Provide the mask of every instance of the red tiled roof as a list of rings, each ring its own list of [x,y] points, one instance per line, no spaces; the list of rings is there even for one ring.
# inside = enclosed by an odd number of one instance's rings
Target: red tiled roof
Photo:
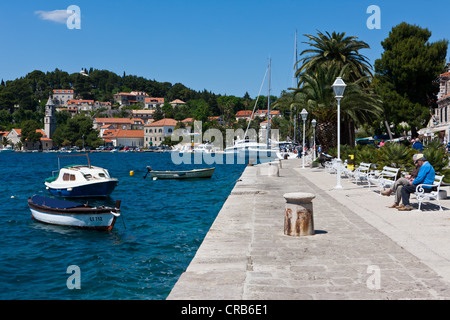
[[[70,100],[66,103],[70,105],[73,104],[79,104],[83,103],[94,104],[94,100]]]
[[[98,123],[112,124],[113,123],[128,124],[132,124],[133,122],[131,119],[127,118],[95,118],[95,121]]]
[[[174,104],[185,104],[185,102],[179,99],[176,99],[171,102],[169,103]]]
[[[236,116],[251,116],[252,112],[251,110],[241,110],[243,111],[238,111],[236,114]]]
[[[179,122],[175,120],[170,118],[166,118],[152,123],[150,124],[145,125],[147,126],[174,126]]]
[[[152,97],[148,97],[150,98],[145,98],[145,103],[149,103],[153,102],[158,103],[164,103],[164,98]]]
[[[41,133],[42,134],[42,138],[40,139],[45,138],[47,139],[47,136],[44,130],[42,129],[36,129],[37,134],[38,133]],[[10,131],[14,130],[17,134],[19,136],[21,136],[21,133],[22,129],[13,129]]]
[[[450,94],[448,94],[444,96],[437,100],[439,101],[443,100],[449,97],[450,97]]]
[[[103,138],[110,138],[108,139],[115,138],[143,138],[144,136],[144,131],[142,130],[129,130],[114,129],[110,130],[106,130],[103,134]]]

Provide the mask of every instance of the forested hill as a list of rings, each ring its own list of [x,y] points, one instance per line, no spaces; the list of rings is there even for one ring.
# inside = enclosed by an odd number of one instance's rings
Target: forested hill
[[[221,95],[217,95],[206,90],[199,92],[191,89],[179,83],[173,84],[166,82],[160,82],[132,75],[128,75],[124,74],[120,76],[113,72],[105,70],[97,70],[92,68],[89,70],[85,69],[87,76],[80,73],[69,74],[56,68],[54,71],[45,73],[38,70],[31,72],[25,76],[12,81],[1,81],[0,86],[0,109],[12,112],[14,105],[18,105],[26,110],[36,110],[40,100],[46,100],[53,89],[68,89],[73,88],[77,94],[76,98],[100,101],[112,101],[114,94],[119,92],[142,91],[146,92],[150,97],[165,97],[167,102],[176,99],[180,99],[184,101],[200,99],[205,100],[213,112],[217,107],[217,98]]]

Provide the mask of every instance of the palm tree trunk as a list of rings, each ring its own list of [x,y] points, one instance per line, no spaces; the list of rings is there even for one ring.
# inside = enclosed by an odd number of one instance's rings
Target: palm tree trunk
[[[326,122],[321,122],[317,124],[317,139],[319,143],[322,147],[323,152],[327,152],[329,149],[337,147],[337,123],[328,121]]]

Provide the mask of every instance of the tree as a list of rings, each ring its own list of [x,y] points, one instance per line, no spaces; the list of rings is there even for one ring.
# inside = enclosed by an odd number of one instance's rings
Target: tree
[[[97,147],[104,143],[100,137],[99,139],[99,134],[98,130],[93,130],[93,123],[91,119],[81,114],[68,120],[66,125],[60,126],[56,129],[53,135],[53,140],[56,145],[75,145],[82,146],[83,137],[84,135],[84,142],[85,146]]]
[[[337,145],[337,103],[331,86],[337,77],[342,76],[347,85],[344,97],[341,101],[341,128],[342,144],[348,144],[353,145],[355,128],[380,117],[382,109],[377,95],[372,92],[370,88],[365,88],[361,86],[361,82],[368,81],[367,77],[363,77],[356,81],[352,82],[347,78],[348,67],[344,66],[340,71],[336,65],[321,65],[312,76],[307,72],[301,75],[301,81],[304,85],[295,91],[295,93],[301,101],[301,105],[312,115],[309,119],[315,118],[317,121],[317,139],[320,144],[324,146],[324,151]]]
[[[375,61],[375,90],[382,97],[385,117],[388,122],[396,124],[405,121],[410,125],[413,136],[417,136],[417,131],[428,123],[432,109],[436,104],[436,98],[439,88],[433,82],[444,70],[448,44],[448,40],[441,40],[430,44],[431,31],[415,25],[411,25],[404,22],[392,28],[388,38],[381,42],[384,50],[381,58]]]
[[[292,138],[298,138],[293,130],[297,126],[293,123],[298,120],[298,116],[302,106],[303,106],[304,101],[302,100],[300,95],[296,95],[295,92],[283,92],[279,99],[273,105],[274,109],[278,109],[283,114],[289,113],[289,118],[290,118],[288,130],[288,134]]]
[[[192,100],[188,103],[193,111],[193,115],[194,119],[198,121],[203,121],[201,122],[205,123],[210,120],[208,119],[211,115],[210,109],[208,104],[202,99],[198,100]]]
[[[161,106],[157,106],[155,109],[155,113],[153,115],[153,120],[156,121],[162,120],[164,117],[164,115],[160,107]]]
[[[3,147],[5,147],[10,144],[11,144],[11,140],[9,139],[5,136],[3,136],[2,139],[2,143]]]
[[[304,50],[300,56],[307,55],[298,61],[297,64],[301,64],[296,73],[297,77],[306,72],[311,74],[324,64],[329,65],[335,65],[339,71],[345,66],[349,67],[350,80],[353,81],[363,76],[372,76],[371,66],[367,58],[359,52],[362,49],[368,49],[371,47],[366,43],[357,39],[357,37],[353,36],[346,37],[346,33],[338,33],[334,32],[330,35],[327,31],[324,35],[319,30],[317,36],[311,35],[305,35],[311,42],[304,42],[312,48]]]
[[[26,121],[25,121],[22,127],[21,137],[21,141],[23,142],[27,141],[33,144],[39,141],[42,136],[42,133],[36,131],[39,129],[39,124],[37,121],[33,120],[28,120]]]

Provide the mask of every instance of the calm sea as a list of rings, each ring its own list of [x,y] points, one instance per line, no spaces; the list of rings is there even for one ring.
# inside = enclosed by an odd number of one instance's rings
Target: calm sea
[[[165,299],[181,274],[186,269],[222,206],[244,169],[246,165],[215,164],[216,169],[213,178],[204,180],[161,180],[143,179],[148,165],[155,170],[168,170],[202,168],[214,165],[173,165],[170,153],[90,153],[89,157],[92,165],[107,168],[112,176],[119,179],[119,185],[107,200],[89,200],[90,204],[105,204],[113,206],[117,198],[121,200],[122,216],[117,220],[112,232],[93,231],[46,225],[32,220],[26,199],[34,194],[48,195],[43,182],[58,166],[57,153],[12,153],[0,155],[1,196],[0,227],[0,299]],[[77,266],[80,271],[80,289],[68,289],[67,282],[72,273],[68,266]],[[61,158],[61,165],[86,163],[85,158]],[[130,176],[130,171],[134,171],[134,176]]]

